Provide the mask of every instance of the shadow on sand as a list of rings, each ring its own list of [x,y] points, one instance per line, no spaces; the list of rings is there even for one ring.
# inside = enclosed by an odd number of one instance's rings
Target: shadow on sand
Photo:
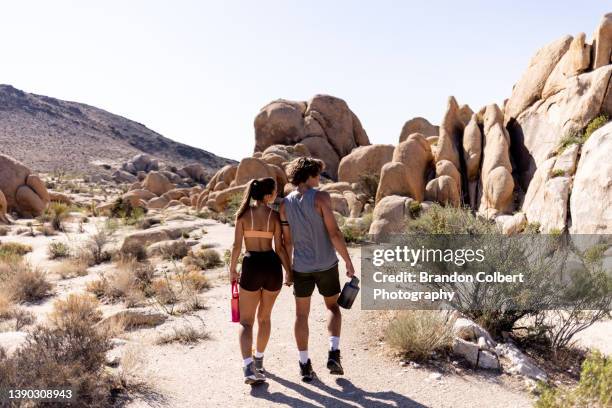
[[[336,408],[360,407],[367,408],[427,408],[426,406],[414,401],[407,397],[392,391],[372,392],[366,391],[356,386],[350,381],[344,378],[338,378],[335,382],[340,386],[341,390],[328,386],[320,380],[316,380],[308,384],[307,386],[284,379],[271,373],[267,373],[268,379],[294,391],[305,399],[289,396],[281,392],[269,392],[269,385],[265,384],[252,388],[251,394],[254,398],[258,398],[279,404],[284,404],[291,407],[304,408],[310,408],[322,406]]]

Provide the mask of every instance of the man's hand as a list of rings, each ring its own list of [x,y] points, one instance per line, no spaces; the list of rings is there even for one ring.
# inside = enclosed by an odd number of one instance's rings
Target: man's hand
[[[350,261],[346,263],[346,276],[350,278],[352,278],[355,274],[354,265],[353,267],[352,261]]]
[[[239,275],[236,269],[234,268],[230,270],[230,281],[231,283],[236,282],[238,282],[239,278]]]

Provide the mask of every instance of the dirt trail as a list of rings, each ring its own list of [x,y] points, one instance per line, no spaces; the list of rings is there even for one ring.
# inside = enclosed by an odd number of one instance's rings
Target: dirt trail
[[[286,287],[279,296],[272,317],[273,330],[269,346],[265,353],[265,365],[269,373],[268,384],[253,388],[242,383],[241,360],[238,345],[238,325],[229,321],[229,285],[218,279],[213,288],[205,294],[207,308],[196,315],[204,321],[211,338],[194,346],[172,345],[143,347],[142,352],[146,365],[143,369],[160,394],[131,402],[129,407],[161,406],[184,407],[364,407],[473,407],[477,405],[491,407],[531,407],[531,399],[526,393],[513,389],[499,376],[443,374],[440,379],[435,379],[435,372],[422,368],[402,367],[396,362],[381,356],[380,347],[365,335],[370,329],[357,301],[353,310],[344,312],[341,345],[346,376],[338,377],[329,375],[325,367],[328,339],[325,327],[325,314],[322,297],[314,296],[310,321],[310,355],[320,380],[309,384],[301,383],[298,373],[297,353],[293,338],[293,295]],[[350,250],[358,266],[359,250]],[[224,232],[223,237],[219,242],[223,246],[229,237]]]

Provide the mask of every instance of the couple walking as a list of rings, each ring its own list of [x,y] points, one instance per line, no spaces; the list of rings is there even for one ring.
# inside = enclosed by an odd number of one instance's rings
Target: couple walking
[[[299,366],[302,380],[308,382],[315,377],[308,351],[310,300],[315,288],[323,296],[328,313],[327,327],[330,335],[330,344],[327,362],[327,367],[332,374],[341,375],[345,373],[341,364],[339,344],[341,328],[341,312],[336,300],[341,292],[336,250],[345,261],[348,278],[354,276],[354,269],[347,248],[332,211],[330,194],[316,190],[324,164],[320,160],[302,157],[291,162],[287,169],[289,180],[297,189],[284,198],[278,213],[267,206],[275,201],[277,193],[275,180],[271,178],[256,179],[250,182],[236,216],[235,235],[230,266],[230,279],[240,284],[239,302],[240,316],[239,340],[244,363],[244,376],[246,384],[257,384],[266,380],[263,362],[264,352],[271,333],[271,314],[274,303],[283,285],[283,267],[285,271],[284,284],[293,287],[296,309],[294,332],[299,354]],[[240,275],[237,270],[238,259],[242,249],[243,239],[246,249]],[[258,325],[255,354],[252,356],[253,328],[256,318]]]

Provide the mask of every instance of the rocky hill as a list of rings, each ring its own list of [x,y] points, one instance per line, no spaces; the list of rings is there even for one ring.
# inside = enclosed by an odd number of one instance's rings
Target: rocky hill
[[[179,166],[198,162],[208,170],[213,171],[234,161],[214,155],[206,151],[170,140],[141,124],[92,106],[24,92],[9,85],[0,85],[0,152],[16,158],[34,170],[48,172],[60,169],[64,171],[76,173],[96,173],[102,170],[100,164],[107,164],[114,167],[139,153],[146,153],[170,165]]]

